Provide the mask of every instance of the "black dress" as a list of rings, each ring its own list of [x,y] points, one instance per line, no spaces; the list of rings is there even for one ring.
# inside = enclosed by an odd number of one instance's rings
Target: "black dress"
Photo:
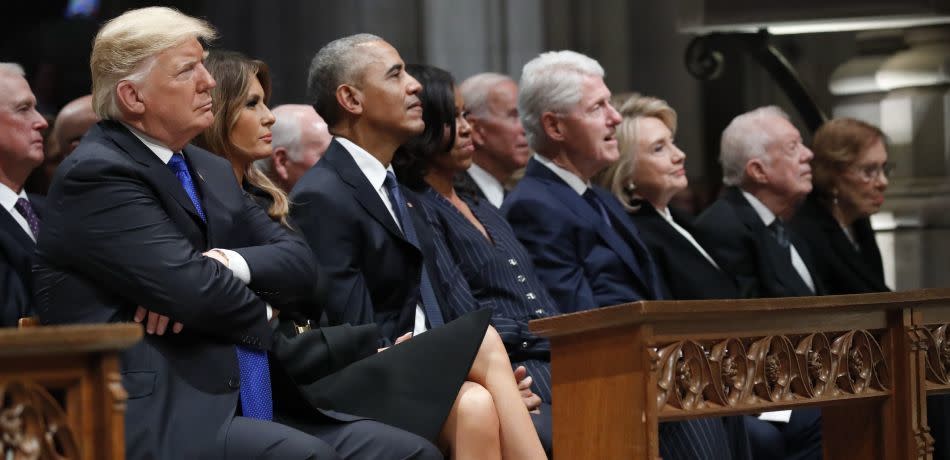
[[[293,385],[307,403],[312,407],[370,418],[421,436],[435,443],[461,387],[467,376],[488,327],[490,310],[478,310],[381,352],[377,353],[377,328],[373,325],[351,326],[347,325],[319,328],[297,335],[288,323],[275,326],[284,333],[276,340],[272,353],[283,365],[283,372],[276,372],[275,381],[275,391],[287,391],[287,384]],[[341,334],[358,335],[361,339],[349,342],[353,348],[344,353],[334,353],[332,357],[314,354],[306,343],[320,333],[326,338]],[[258,188],[244,184],[249,197],[265,208],[270,205],[270,196]],[[283,407],[294,416],[305,416],[310,407]]]
[[[846,294],[880,292],[889,292],[890,288],[885,284],[881,256],[868,218],[858,219],[852,226],[854,244],[848,239],[840,225],[826,207],[822,205],[814,193],[807,198],[790,224],[808,244],[815,259],[818,275],[829,294]],[[934,440],[934,459],[950,458],[950,395],[935,395],[928,397],[928,421]]]

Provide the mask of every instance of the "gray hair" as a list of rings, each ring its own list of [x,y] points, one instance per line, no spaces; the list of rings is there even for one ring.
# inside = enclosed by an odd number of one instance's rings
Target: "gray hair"
[[[99,31],[94,40],[90,61],[92,80],[93,109],[101,119],[113,119],[121,117],[116,98],[116,85],[123,80],[141,82],[150,71],[157,55],[190,39],[195,38],[208,42],[217,37],[213,27],[204,20],[188,16],[174,9],[165,7],[148,7],[131,10],[107,22]]]
[[[25,77],[25,72],[23,68],[20,64],[12,62],[0,62],[0,73],[5,74],[9,74],[14,76]]]
[[[362,69],[366,62],[365,58],[358,53],[358,46],[366,43],[385,40],[375,35],[363,33],[337,39],[327,44],[318,51],[311,62],[308,77],[308,92],[314,107],[319,115],[331,126],[335,125],[341,118],[342,114],[336,100],[336,90],[342,84],[353,83],[357,72]]]
[[[272,140],[272,145],[275,150],[281,147],[287,148],[288,156],[296,160],[298,158],[300,149],[300,140],[302,133],[301,120],[298,112],[281,110],[284,105],[273,108],[272,112],[275,117],[275,123],[271,126]],[[254,165],[260,170],[266,174],[273,173],[274,155],[254,161]]]
[[[534,151],[541,151],[546,138],[541,121],[542,114],[546,112],[565,113],[578,104],[582,96],[582,83],[585,77],[604,77],[604,71],[601,65],[594,59],[572,50],[545,52],[528,62],[523,68],[520,83],[518,107],[529,145]]]
[[[488,101],[491,91],[498,85],[505,82],[517,83],[510,76],[498,73],[490,72],[485,72],[470,77],[460,84],[459,89],[464,99],[466,108],[472,115],[477,117],[485,115],[488,109]]]
[[[722,133],[719,158],[723,171],[723,184],[730,186],[740,185],[745,177],[746,164],[753,159],[760,158],[768,163],[767,149],[774,140],[772,130],[768,129],[767,122],[771,119],[779,118],[789,120],[788,116],[783,110],[776,106],[764,106],[742,114],[734,118]]]

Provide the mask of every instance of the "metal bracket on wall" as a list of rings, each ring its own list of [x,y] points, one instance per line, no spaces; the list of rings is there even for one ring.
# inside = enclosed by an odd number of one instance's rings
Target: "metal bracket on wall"
[[[720,77],[727,62],[727,53],[744,52],[755,60],[761,67],[765,69],[776,83],[788,97],[812,134],[827,120],[827,116],[818,106],[799,78],[797,73],[780,51],[770,44],[771,35],[763,29],[756,33],[712,33],[696,37],[689,44],[685,53],[685,64],[688,71],[698,80],[712,80]]]

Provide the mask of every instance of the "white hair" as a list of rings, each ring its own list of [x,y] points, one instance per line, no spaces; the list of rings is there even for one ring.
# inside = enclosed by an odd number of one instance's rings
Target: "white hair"
[[[203,20],[188,16],[174,9],[165,7],[148,7],[131,10],[107,22],[99,31],[94,40],[90,60],[90,67],[93,86],[92,91],[94,112],[102,119],[114,119],[122,117],[116,101],[116,86],[122,80],[141,82],[151,69],[157,55],[192,38],[200,39],[206,42],[213,40],[216,34],[212,26]]]
[[[761,158],[768,163],[767,149],[773,141],[773,130],[768,129],[768,121],[778,118],[789,120],[788,116],[783,110],[776,106],[764,106],[742,114],[734,118],[722,133],[719,158],[723,171],[723,184],[730,186],[737,186],[743,182],[747,163],[752,159]]]
[[[280,106],[273,109],[272,112],[275,116],[275,123],[271,126],[272,140],[272,145],[275,150],[282,147],[286,148],[288,156],[295,160],[299,159],[300,144],[300,140],[302,133],[301,118],[299,112],[292,110],[280,110],[285,106]],[[254,161],[254,165],[260,170],[266,174],[273,173],[274,155]]]
[[[518,105],[527,140],[531,148],[536,151],[541,151],[546,138],[541,121],[542,114],[546,112],[564,113],[575,107],[581,101],[583,80],[587,77],[604,77],[604,71],[601,65],[594,59],[572,50],[545,52],[528,62],[523,68],[521,78]]]
[[[25,77],[25,72],[23,68],[20,64],[11,62],[0,62],[0,73],[13,75],[14,76]]]
[[[506,82],[517,83],[510,76],[498,73],[490,72],[484,72],[470,77],[459,85],[459,90],[463,97],[466,108],[473,116],[484,116],[488,109],[488,101],[491,91],[497,86]]]

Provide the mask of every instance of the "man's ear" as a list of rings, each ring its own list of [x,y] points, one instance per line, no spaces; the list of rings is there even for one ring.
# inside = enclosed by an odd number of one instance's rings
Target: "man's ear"
[[[289,176],[287,169],[287,164],[289,160],[288,153],[288,149],[285,147],[278,147],[273,150],[273,156],[272,160],[273,164],[273,170],[277,177],[286,182],[288,180]]]
[[[471,133],[473,142],[476,147],[484,146],[485,142],[485,138],[484,129],[481,123],[479,123],[476,119],[472,118],[467,119],[471,127]]]
[[[116,100],[119,110],[125,113],[140,115],[145,112],[145,105],[140,90],[130,81],[126,80],[122,80],[116,84]]]
[[[560,117],[556,114],[552,112],[544,112],[541,117],[541,125],[548,138],[555,141],[563,141],[565,138],[562,126],[560,122]]]
[[[768,176],[766,166],[761,158],[755,158],[750,160],[746,163],[745,172],[746,177],[750,179],[757,184],[764,184],[768,183]]]
[[[355,87],[347,84],[342,84],[337,89],[335,94],[338,103],[342,109],[350,113],[357,115],[361,114],[363,110],[363,93]]]

